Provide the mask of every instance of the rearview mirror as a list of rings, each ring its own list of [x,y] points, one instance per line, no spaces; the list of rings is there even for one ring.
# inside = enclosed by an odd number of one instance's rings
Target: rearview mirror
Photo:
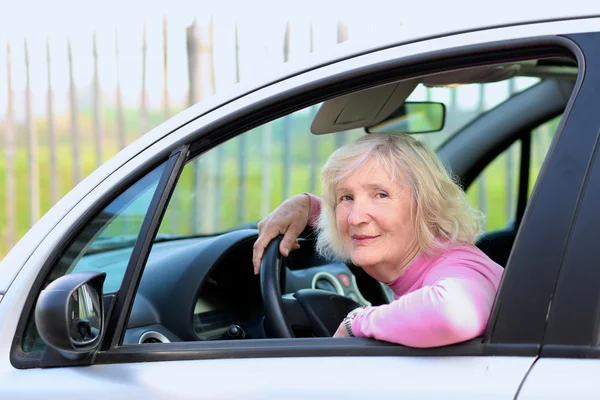
[[[437,102],[405,102],[388,117],[379,123],[365,128],[368,133],[406,133],[410,134],[436,132],[443,129],[445,120],[445,104]]]
[[[69,274],[57,279],[48,285],[40,294],[37,301],[35,311],[35,322],[41,338],[50,346],[54,348],[67,359],[76,360],[84,357],[93,351],[99,346],[103,329],[103,284],[106,276],[105,272],[81,272]]]

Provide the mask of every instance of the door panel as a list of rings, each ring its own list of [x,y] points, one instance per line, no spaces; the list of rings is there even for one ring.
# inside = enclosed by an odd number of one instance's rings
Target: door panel
[[[299,358],[235,359],[104,365],[51,369],[14,370],[0,386],[0,398],[71,398],[74,392],[79,392],[84,399],[130,399],[134,398],[155,399],[193,398],[294,399],[325,398],[360,399],[406,398],[513,399],[523,378],[534,361],[532,357],[313,357]],[[25,386],[31,391],[24,395]]]
[[[559,359],[541,358],[535,364],[528,376],[521,389],[517,398],[520,400],[537,399],[555,399],[559,398],[580,399],[597,399],[600,394],[600,381],[597,376],[600,376],[600,360],[586,359]]]

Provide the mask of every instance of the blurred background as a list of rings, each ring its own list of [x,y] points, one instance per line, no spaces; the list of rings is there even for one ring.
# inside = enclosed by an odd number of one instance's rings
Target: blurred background
[[[294,8],[266,1],[241,2],[172,1],[168,3],[106,0],[100,3],[65,1],[24,1],[11,3],[0,17],[0,238],[0,259],[29,228],[67,192],[96,168],[134,140],[173,115],[217,92],[232,90],[236,83],[274,72],[285,63],[302,60],[312,53],[343,52],[344,46],[378,44],[401,39],[405,29],[435,22],[416,9],[382,13],[378,7],[367,10],[360,2],[308,1]],[[423,139],[434,148],[459,127],[518,92],[536,83],[535,79],[516,78],[510,82],[446,89],[432,89],[414,94],[413,99],[443,101],[458,116],[448,123],[443,132]],[[505,153],[485,171],[467,193],[473,204],[484,212],[491,207],[502,208],[509,216],[515,199],[518,147]],[[285,155],[287,165],[321,164],[331,150],[355,136],[337,134],[330,148],[317,158],[291,152]],[[278,193],[270,197],[270,203],[255,208],[263,213],[288,195],[307,189],[319,192],[312,179],[309,188],[273,187]],[[542,128],[533,146],[539,149],[540,165],[559,119]],[[264,188],[246,185],[236,201],[245,202],[244,196],[251,197]],[[493,229],[507,223],[501,212],[496,220],[488,220],[486,229]],[[230,227],[263,216],[252,214],[239,221],[227,221]],[[243,157],[244,146],[237,146],[240,155],[232,152],[231,157]]]

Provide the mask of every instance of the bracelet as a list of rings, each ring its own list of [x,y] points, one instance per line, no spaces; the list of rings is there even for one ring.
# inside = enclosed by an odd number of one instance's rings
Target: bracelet
[[[352,330],[352,318],[346,317],[344,320],[344,324],[347,332],[350,337],[355,337],[355,336]]]
[[[343,322],[347,332],[350,337],[355,337],[355,336],[352,330],[352,321],[356,316],[358,312],[367,307],[358,307],[349,312],[346,317],[345,317]]]

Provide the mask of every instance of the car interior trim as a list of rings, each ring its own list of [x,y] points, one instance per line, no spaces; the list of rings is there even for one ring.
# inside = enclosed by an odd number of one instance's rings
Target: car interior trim
[[[531,162],[531,154],[532,130],[530,130],[521,137],[521,153],[519,171],[519,184],[515,220],[515,225],[518,227],[521,223],[526,209],[529,189],[529,182]]]
[[[317,289],[317,285],[318,281],[322,279],[327,281],[333,285],[335,289],[337,294],[344,295],[344,290],[341,284],[338,279],[334,277],[331,273],[324,271],[320,271],[314,275],[311,284],[311,289]]]
[[[482,339],[478,338],[459,344],[430,349],[408,347],[364,338],[292,338],[288,339],[257,339],[222,341],[212,341],[189,343],[177,343],[134,345],[124,345],[110,351],[97,353],[95,363],[145,362],[156,361],[214,359],[228,358],[299,357],[354,356],[474,356],[484,355],[486,346],[482,344]]]
[[[359,288],[356,277],[353,273],[350,278],[351,280],[351,286],[357,289],[356,291],[356,295],[360,303],[370,306],[372,305],[371,302],[364,298],[361,292],[358,288]]]
[[[147,344],[146,342],[149,340],[155,340],[159,343],[169,343],[171,342],[166,336],[159,332],[150,330],[145,332],[140,336],[138,344]]]

